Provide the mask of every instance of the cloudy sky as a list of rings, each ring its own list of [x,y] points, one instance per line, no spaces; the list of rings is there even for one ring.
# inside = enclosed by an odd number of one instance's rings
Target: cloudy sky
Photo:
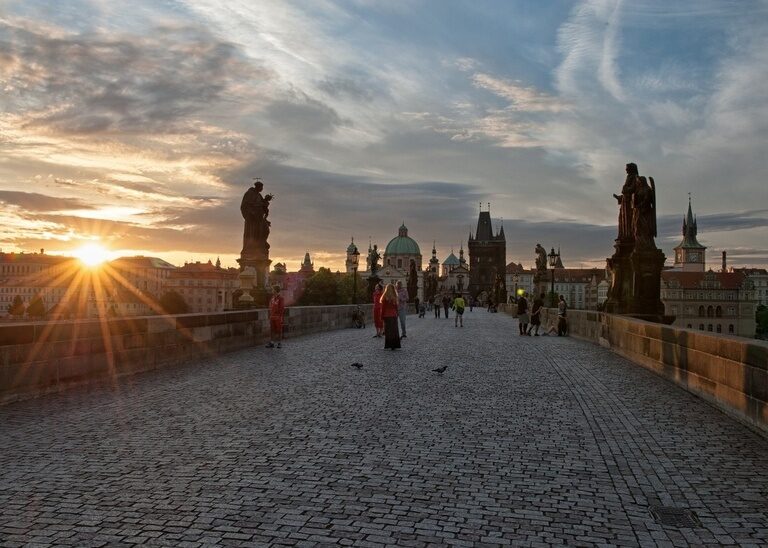
[[[700,235],[714,267],[725,249],[734,265],[768,265],[768,3],[764,0],[590,1],[331,0],[0,0],[0,249],[65,253],[97,239],[120,254],[153,254],[175,263],[219,257],[233,267],[243,241],[239,201],[255,176],[276,196],[271,209],[271,258],[295,268],[308,250],[318,264],[341,268],[350,237],[367,249],[369,238],[383,247],[404,221],[426,256],[434,239],[441,257],[464,242],[476,223],[479,204],[490,202],[493,219],[504,224],[509,260],[533,265],[535,243],[560,247],[565,266],[603,265],[616,235],[617,206],[611,195],[622,187],[625,163],[633,161],[657,182],[659,245],[670,258],[691,193]]]

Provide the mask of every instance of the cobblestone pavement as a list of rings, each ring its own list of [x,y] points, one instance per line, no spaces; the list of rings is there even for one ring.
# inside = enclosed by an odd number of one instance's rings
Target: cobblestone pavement
[[[120,379],[115,386],[81,388],[0,408],[0,546],[91,546],[148,544],[176,546],[340,543],[344,545],[520,545],[616,546],[761,545],[768,543],[768,442],[691,395],[602,348],[567,337],[518,337],[516,319],[476,309],[465,314],[465,328],[454,328],[453,320],[410,317],[402,351],[386,351],[369,329],[339,331],[291,340],[279,351],[260,347],[181,367]],[[654,505],[695,511],[701,523],[693,528],[658,524],[648,509]],[[448,364],[443,376],[430,370]],[[365,364],[359,371],[349,366],[355,361]]]

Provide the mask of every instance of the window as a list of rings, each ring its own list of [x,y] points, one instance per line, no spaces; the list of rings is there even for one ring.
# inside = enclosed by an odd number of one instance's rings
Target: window
[[[708,324],[707,329],[707,331],[712,332],[713,330],[713,326],[712,324]]]
[[[705,330],[704,329],[704,324],[699,324],[698,329],[701,331]]]
[[[718,333],[722,333],[722,326],[721,324],[717,324],[716,328],[716,332]]]
[[[703,305],[700,305],[698,309],[698,316],[700,317],[704,317],[705,315],[705,309]]]
[[[715,310],[715,316],[718,318],[722,317],[722,307],[718,305]]]
[[[734,326],[733,324],[729,324],[728,330],[729,334],[733,334],[734,332]]]

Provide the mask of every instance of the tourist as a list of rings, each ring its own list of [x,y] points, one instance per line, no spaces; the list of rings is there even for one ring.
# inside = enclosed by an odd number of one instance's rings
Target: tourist
[[[419,312],[418,317],[420,318],[424,318],[425,316],[426,310],[426,306],[423,301],[419,305]]]
[[[521,336],[528,335],[527,329],[529,320],[528,309],[528,304],[525,293],[518,298],[517,307],[517,313],[519,325],[519,333]]]
[[[281,291],[279,285],[273,285],[273,294],[270,300],[269,305],[270,331],[270,340],[266,347],[269,348],[281,348],[281,343],[283,335],[283,318],[285,310],[285,306],[284,299],[280,293]]]
[[[456,293],[455,297],[452,304],[451,308],[453,308],[455,312],[455,327],[459,326],[463,327],[463,315],[465,307],[465,302],[460,293]]]
[[[374,323],[376,330],[375,338],[381,338],[383,333],[384,326],[381,314],[382,309],[381,306],[381,299],[384,289],[383,283],[379,281],[374,288],[373,297],[373,309]]]
[[[440,318],[440,313],[441,307],[439,299],[436,297],[434,300],[434,314],[435,318]]]
[[[449,317],[449,308],[451,303],[451,299],[446,295],[442,298],[442,302],[444,310],[445,318],[448,319]]]
[[[535,328],[534,336],[539,336],[539,328],[541,324],[541,312],[543,308],[545,293],[541,293],[539,297],[535,298],[533,301],[532,310],[530,318],[530,327],[527,332],[529,336],[534,329]]]
[[[414,307],[416,312],[418,313],[420,310],[420,300],[418,296],[414,298]]]
[[[401,338],[406,338],[406,316],[408,308],[408,292],[403,286],[402,282],[398,280],[396,283],[396,289],[398,300],[398,315],[402,332]]]
[[[398,325],[398,294],[394,287],[391,283],[386,286],[380,299],[381,307],[381,314],[384,324],[385,349],[389,348],[393,350],[401,347]]]
[[[557,330],[558,336],[563,336],[567,335],[567,318],[566,320],[567,306],[564,296],[560,294],[559,298],[558,309],[558,319]]]
[[[475,299],[474,297],[470,295],[468,298],[470,311],[471,312],[473,311],[474,303],[475,303]]]

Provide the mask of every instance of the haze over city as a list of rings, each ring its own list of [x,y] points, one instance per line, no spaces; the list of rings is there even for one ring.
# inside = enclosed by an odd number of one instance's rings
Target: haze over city
[[[512,2],[404,1],[136,1],[130,3],[80,0],[52,2],[5,0],[0,16],[0,210],[2,250],[72,254],[87,244],[104,246],[115,255],[154,255],[176,263],[219,258],[232,267],[242,244],[241,197],[256,176],[263,179],[266,192],[274,193],[270,259],[295,269],[307,250],[319,265],[342,269],[350,237],[366,249],[369,240],[384,246],[403,221],[426,257],[434,239],[442,256],[464,244],[477,219],[478,203],[490,203],[494,221],[505,225],[508,260],[532,264],[534,243],[560,247],[565,266],[603,266],[615,239],[617,206],[611,195],[620,189],[627,161],[656,179],[659,229],[657,243],[670,261],[691,192],[701,242],[714,262],[725,249],[733,266],[768,266],[768,206],[764,166],[768,151],[768,3],[685,0],[668,5],[655,1]]]

